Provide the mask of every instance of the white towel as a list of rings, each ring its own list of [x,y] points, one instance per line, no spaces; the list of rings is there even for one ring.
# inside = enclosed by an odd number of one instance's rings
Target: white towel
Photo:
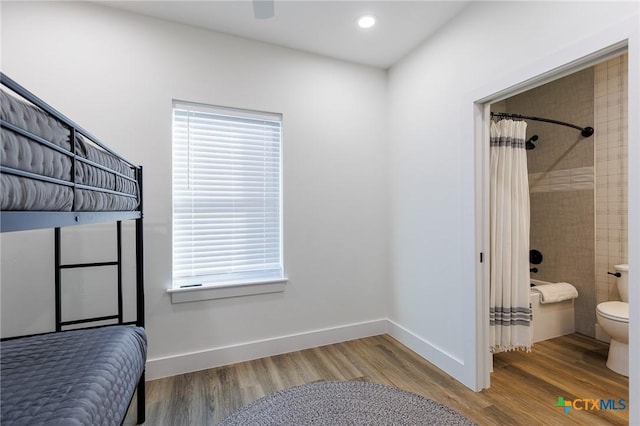
[[[572,284],[564,282],[548,284],[531,287],[531,290],[539,292],[541,295],[541,303],[545,304],[550,303],[554,303],[566,300],[578,298],[578,294],[577,290]]]

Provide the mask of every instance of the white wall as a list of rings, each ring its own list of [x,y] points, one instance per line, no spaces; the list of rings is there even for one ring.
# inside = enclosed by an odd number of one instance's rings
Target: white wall
[[[590,36],[597,34],[638,13],[638,3],[514,2],[473,2],[442,30],[389,71],[390,186],[391,226],[390,256],[391,292],[390,319],[404,329],[410,346],[472,388],[478,386],[476,362],[476,266],[479,257],[475,247],[474,175],[473,100],[471,94],[505,76],[518,72],[527,77],[527,67]],[[504,89],[515,82],[505,81]]]
[[[122,12],[86,3],[2,3],[2,71],[96,135],[123,156],[144,166],[146,310],[150,360],[163,358],[387,318],[384,293],[387,285],[386,140],[386,75],[383,71]],[[171,286],[171,99],[284,113],[284,226],[285,268],[290,281],[283,293],[172,305],[165,290]],[[52,231],[37,231],[2,235],[2,335],[50,330],[53,319]],[[194,369],[194,365],[174,365],[173,372]],[[306,344],[312,346],[321,342],[311,339]]]

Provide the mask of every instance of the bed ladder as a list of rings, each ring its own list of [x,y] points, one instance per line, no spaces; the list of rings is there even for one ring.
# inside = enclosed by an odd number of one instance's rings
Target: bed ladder
[[[57,332],[62,331],[62,327],[95,322],[117,320],[117,325],[135,325],[144,328],[144,283],[143,256],[143,226],[142,217],[135,219],[136,261],[136,321],[123,321],[122,273],[122,225],[120,220],[116,222],[117,253],[115,261],[61,264],[61,228],[57,227],[54,230],[54,257],[55,279],[55,327]],[[68,269],[102,267],[112,267],[117,266],[117,314],[64,321],[62,319],[62,271]],[[144,369],[137,385],[137,425],[145,422],[145,373]]]
[[[55,228],[54,234],[55,254],[55,323],[56,331],[62,331],[62,327],[93,322],[113,320],[117,320],[117,324],[123,324],[122,293],[122,260],[121,221],[116,221],[117,239],[117,259],[113,261],[85,263],[75,263],[61,264],[61,228]],[[117,314],[97,317],[93,317],[67,321],[62,321],[62,271],[66,269],[88,268],[99,267],[107,267],[110,266],[117,266]]]

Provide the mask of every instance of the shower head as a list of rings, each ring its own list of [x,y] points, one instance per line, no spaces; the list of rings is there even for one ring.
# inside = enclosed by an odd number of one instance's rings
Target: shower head
[[[535,144],[534,146],[533,142],[538,140],[538,135],[533,135],[532,137],[528,139],[525,143],[525,146],[526,150],[531,150],[535,149]]]

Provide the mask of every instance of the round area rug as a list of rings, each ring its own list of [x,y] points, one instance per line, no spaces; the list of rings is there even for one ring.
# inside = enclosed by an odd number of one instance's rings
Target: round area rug
[[[221,426],[267,426],[338,425],[417,425],[475,425],[470,420],[448,407],[419,395],[399,389],[379,384],[357,381],[334,381],[330,382],[316,382],[295,387],[268,395],[251,403],[247,406],[221,422]]]

